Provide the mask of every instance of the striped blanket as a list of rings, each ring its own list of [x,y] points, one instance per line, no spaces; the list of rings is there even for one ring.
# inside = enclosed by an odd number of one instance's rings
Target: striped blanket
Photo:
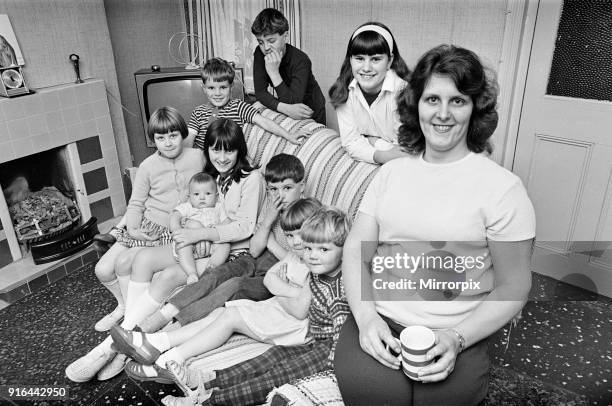
[[[305,166],[306,171],[305,188],[305,195],[317,198],[324,204],[334,206],[343,210],[354,220],[355,216],[364,193],[379,166],[353,160],[343,149],[337,132],[311,120],[294,120],[282,114],[266,108],[261,103],[257,102],[252,105],[264,116],[272,120],[291,133],[300,128],[312,131],[312,135],[301,145],[295,145],[262,129],[256,125],[248,124],[244,128],[249,153],[252,163],[264,168],[268,161],[276,154],[285,153],[296,155]]]

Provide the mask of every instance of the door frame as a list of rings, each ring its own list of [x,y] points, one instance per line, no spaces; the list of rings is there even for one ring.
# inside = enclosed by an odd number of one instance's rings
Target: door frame
[[[507,169],[512,170],[514,166],[514,160],[518,138],[519,126],[521,118],[527,77],[535,31],[537,17],[540,0],[523,0],[521,2],[525,10],[520,22],[521,27],[519,44],[517,53],[515,58],[516,68],[516,74],[512,77],[508,78],[512,87],[511,97],[509,101],[510,107],[506,113],[508,117],[507,123],[505,144],[503,154],[501,161],[503,166]],[[506,41],[506,31],[504,36],[504,44]],[[515,20],[513,24],[519,24]],[[505,31],[512,28],[507,27]]]

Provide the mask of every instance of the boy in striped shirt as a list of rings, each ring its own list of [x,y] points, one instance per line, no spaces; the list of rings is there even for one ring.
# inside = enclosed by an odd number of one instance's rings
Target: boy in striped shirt
[[[196,107],[192,113],[188,124],[189,130],[189,135],[186,140],[187,146],[192,144],[194,148],[203,148],[205,135],[209,124],[218,118],[226,118],[232,120],[242,127],[247,123],[253,123],[274,134],[281,137],[294,144],[301,144],[310,133],[298,128],[293,134],[288,132],[273,121],[260,114],[254,107],[239,99],[230,99],[231,90],[235,75],[233,67],[226,61],[220,58],[211,58],[205,64],[201,72],[203,84],[203,89],[208,99],[208,103]]]

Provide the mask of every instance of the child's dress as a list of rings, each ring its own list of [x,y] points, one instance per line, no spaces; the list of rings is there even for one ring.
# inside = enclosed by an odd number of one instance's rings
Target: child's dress
[[[226,302],[225,306],[237,308],[248,327],[256,336],[257,340],[277,345],[297,345],[307,343],[308,325],[308,318],[300,320],[287,313],[279,302],[278,297],[273,297],[264,301],[257,302],[245,299]],[[309,271],[306,264],[302,262],[296,254],[290,252],[285,258],[273,266],[268,272],[272,271],[287,262],[287,278],[293,283],[300,286],[304,284]]]

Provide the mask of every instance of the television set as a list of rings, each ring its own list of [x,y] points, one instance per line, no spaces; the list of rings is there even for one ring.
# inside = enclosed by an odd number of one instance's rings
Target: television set
[[[147,124],[151,114],[159,107],[171,106],[177,109],[185,119],[188,122],[194,108],[207,102],[207,98],[202,87],[202,82],[199,70],[187,70],[183,67],[168,67],[155,71],[151,69],[141,69],[134,73],[146,143],[150,148],[155,146],[146,136]],[[243,72],[241,68],[235,68],[236,76],[231,91],[231,99],[238,98],[244,100]]]

